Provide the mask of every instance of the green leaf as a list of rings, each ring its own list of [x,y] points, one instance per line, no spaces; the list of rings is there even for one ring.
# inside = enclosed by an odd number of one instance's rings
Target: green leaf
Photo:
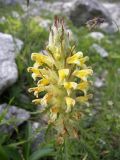
[[[20,153],[19,153],[17,148],[11,147],[5,147],[6,154],[9,155],[9,159],[16,160],[21,160],[21,158]]]
[[[7,109],[4,109],[0,115],[0,122],[1,124],[3,119],[4,121],[5,116],[7,113]]]
[[[0,133],[0,145],[1,145],[7,140],[8,136],[7,134]]]
[[[3,160],[8,160],[8,157],[6,153],[4,147],[3,149],[2,145],[0,145],[0,159]]]
[[[54,154],[53,150],[54,151],[52,148],[44,148],[42,149],[40,148],[31,155],[29,160],[40,160],[38,159],[44,157],[49,156],[53,156]]]
[[[27,142],[24,144],[24,150],[23,153],[24,151],[24,156],[26,160],[29,160],[29,158],[31,147],[31,142],[30,138],[32,137],[32,127],[30,122],[28,122],[27,124],[26,131],[25,135],[26,133],[25,138]]]

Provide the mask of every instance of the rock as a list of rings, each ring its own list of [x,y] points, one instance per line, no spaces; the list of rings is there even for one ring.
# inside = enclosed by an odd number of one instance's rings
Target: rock
[[[117,69],[118,74],[120,74],[120,68]]]
[[[13,18],[20,19],[20,16],[18,12],[14,11],[12,11],[12,14]]]
[[[99,41],[105,37],[103,33],[99,32],[90,32],[92,33],[88,34],[88,37],[90,37],[94,39]]]
[[[73,5],[70,11],[70,15],[69,16],[73,23],[77,26],[85,25],[85,23],[89,20],[94,18],[95,17],[100,17],[105,18],[105,20],[111,24],[112,23],[109,12],[108,11],[102,4],[102,3],[99,2],[95,0],[76,0]]]
[[[107,31],[108,31],[108,30],[111,26],[113,30],[111,31],[115,31],[115,32],[119,30],[120,28],[120,2],[118,3],[103,3],[103,6],[108,10],[110,14],[108,15],[112,18],[113,22],[112,20],[112,26],[108,25],[106,28],[104,25],[104,30]]]
[[[5,4],[9,5],[9,4],[22,3],[26,1],[24,0],[1,0],[2,3]]]
[[[96,88],[100,88],[104,86],[104,80],[97,77],[95,80],[94,85]]]
[[[117,31],[116,30],[116,29],[114,25],[112,24],[110,25],[109,23],[105,22],[103,23],[98,27],[101,29],[101,30],[109,34],[111,34]]]
[[[5,23],[6,21],[6,19],[3,15],[0,19],[0,23]]]
[[[109,106],[113,106],[113,104],[114,104],[112,100],[108,100],[107,102]]]
[[[52,23],[49,19],[44,19],[39,16],[37,16],[33,19],[38,23],[39,26],[44,28],[49,31],[50,29],[50,27]]]
[[[29,112],[23,109],[19,109],[18,107],[14,106],[10,106],[7,104],[1,104],[0,107],[0,115],[4,116],[3,117],[1,121],[0,122],[0,132],[5,133],[12,133],[14,131],[15,127],[17,127],[22,124],[22,123],[30,118],[30,116]]]
[[[94,51],[100,55],[100,56],[104,58],[108,57],[108,52],[103,48],[97,44],[93,44],[90,48],[90,49],[93,53]]]
[[[41,122],[43,121],[39,122],[32,122],[32,132],[34,136],[32,146],[32,151],[35,151],[41,142],[42,143],[44,141],[45,131],[47,129],[43,128],[46,126]]]
[[[16,53],[15,55],[16,51],[18,53],[22,47],[23,43],[21,40],[17,39],[13,39],[13,37],[12,36],[8,34],[0,33],[0,94],[7,88],[10,86],[15,83],[18,77],[18,72],[17,67],[15,61]]]

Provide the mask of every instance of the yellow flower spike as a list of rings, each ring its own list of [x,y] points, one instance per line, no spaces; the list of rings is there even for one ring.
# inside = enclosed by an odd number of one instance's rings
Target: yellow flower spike
[[[65,99],[67,106],[66,113],[70,112],[71,110],[71,106],[72,108],[75,104],[75,100],[69,97],[65,97]]]
[[[29,89],[29,92],[33,92],[37,98],[35,100],[31,101],[37,105],[41,104],[45,110],[42,110],[42,112],[47,114],[49,119],[48,120],[48,125],[50,122],[52,127],[55,131],[57,140],[59,144],[63,144],[65,137],[78,138],[78,132],[75,126],[76,122],[82,118],[83,114],[81,110],[82,107],[76,106],[76,103],[84,104],[88,104],[88,100],[92,97],[91,94],[88,94],[88,89],[90,84],[87,80],[93,72],[86,64],[86,61],[90,58],[84,57],[82,52],[76,52],[76,47],[72,45],[71,36],[65,28],[63,19],[55,18],[55,22],[51,28],[50,32],[48,45],[44,47],[46,50],[46,54],[44,55],[41,53],[32,53],[31,58],[34,62],[33,67],[28,67],[28,72],[31,72],[33,78],[37,86]],[[84,92],[84,96],[77,97],[79,90]],[[38,95],[44,90],[45,95],[42,94]]]
[[[83,81],[87,81],[87,78],[88,76],[93,74],[93,70],[91,69],[81,69],[83,70],[78,70],[74,71],[72,75],[73,75],[83,80]]]
[[[75,64],[80,65],[80,58],[84,57],[83,56],[83,53],[82,52],[78,52],[72,56],[67,58],[67,60],[66,60],[68,64]]]
[[[41,100],[39,99],[35,99],[31,101],[33,102],[33,103],[37,105],[41,104]]]
[[[73,82],[64,82],[64,84],[63,84],[65,89],[67,90],[68,95],[70,95],[71,88],[72,89],[76,89],[77,85],[77,83]]]
[[[65,80],[65,79],[69,74],[69,69],[60,69],[58,72],[59,76],[59,80],[60,82]]]

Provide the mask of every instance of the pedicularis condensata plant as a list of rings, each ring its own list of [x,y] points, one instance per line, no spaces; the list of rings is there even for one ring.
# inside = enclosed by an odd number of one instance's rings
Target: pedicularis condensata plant
[[[93,72],[91,68],[86,66],[85,62],[89,60],[88,56],[84,57],[82,51],[76,52],[74,45],[70,45],[70,38],[69,34],[65,28],[64,21],[56,18],[50,32],[49,38],[49,42],[46,48],[46,54],[38,53],[32,53],[31,58],[35,62],[33,66],[28,68],[28,72],[32,72],[32,77],[37,84],[37,86],[29,89],[29,92],[33,92],[36,97],[33,101],[36,105],[41,104],[44,108],[44,112],[46,109],[46,114],[48,114],[49,119],[48,124],[51,124],[56,131],[57,143],[63,143],[66,136],[72,138],[77,138],[79,137],[77,129],[75,126],[75,122],[79,120],[83,114],[80,108],[80,104],[88,103],[88,99],[93,95],[87,93],[88,89],[90,85],[90,81],[88,81],[88,77],[92,75]],[[43,97],[39,99],[39,93],[45,93]],[[77,94],[79,92],[82,94]]]

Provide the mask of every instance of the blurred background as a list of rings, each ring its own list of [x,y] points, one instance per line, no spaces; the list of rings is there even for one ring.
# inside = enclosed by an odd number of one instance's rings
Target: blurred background
[[[0,0],[0,137],[0,160],[38,160],[42,158],[44,160],[52,159],[61,160],[120,160],[120,0],[29,0]],[[44,142],[45,133],[43,128],[44,124],[43,119],[39,113],[41,106],[34,106],[31,101],[35,98],[27,92],[29,88],[35,85],[29,73],[27,73],[27,67],[32,66],[31,55],[32,52],[39,52],[44,50],[48,40],[49,31],[55,16],[64,17],[66,26],[70,33],[71,38],[75,39],[76,48],[81,51],[86,55],[90,57],[89,64],[93,69],[94,73],[93,78],[93,84],[90,92],[93,92],[93,98],[90,103],[90,106],[85,108],[86,115],[83,120],[80,121],[80,140],[76,144],[74,140],[68,145],[67,150],[62,153],[62,159],[60,156],[61,151],[57,152],[54,149],[54,142],[50,139]],[[105,19],[101,23],[99,18],[96,22],[95,17]]]

